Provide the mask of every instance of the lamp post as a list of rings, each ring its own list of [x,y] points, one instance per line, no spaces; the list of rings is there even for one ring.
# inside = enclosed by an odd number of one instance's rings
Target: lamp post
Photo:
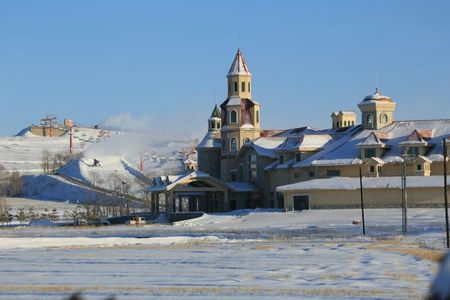
[[[359,175],[360,189],[360,193],[361,207],[362,221],[363,235],[367,234],[366,233],[365,229],[365,225],[364,206],[364,196],[363,191],[362,172],[362,161],[360,161],[359,166]]]
[[[443,155],[444,161],[443,159],[444,167],[444,191],[445,209],[446,229],[446,237],[447,239],[446,244],[447,248],[450,248],[450,244],[449,225],[448,204],[447,180],[447,143],[446,145],[447,140],[445,137],[443,140]]]
[[[402,199],[402,231],[403,235],[407,235],[407,205],[408,207],[407,200],[407,185],[406,174],[407,158],[411,157],[411,155],[407,153],[406,148],[405,151],[403,155],[401,155],[401,156],[403,160],[402,175],[401,179]]]

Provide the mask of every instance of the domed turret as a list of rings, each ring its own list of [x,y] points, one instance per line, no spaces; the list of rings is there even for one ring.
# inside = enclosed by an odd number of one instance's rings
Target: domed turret
[[[390,124],[394,121],[394,113],[396,106],[396,104],[390,97],[382,95],[379,89],[376,87],[375,93],[371,95],[366,96],[358,105],[362,113],[362,122],[364,129],[369,129],[376,130],[380,128],[384,127]]]

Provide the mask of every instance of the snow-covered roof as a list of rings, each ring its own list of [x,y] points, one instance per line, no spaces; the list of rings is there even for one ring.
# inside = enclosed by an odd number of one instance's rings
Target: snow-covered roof
[[[359,125],[339,138],[333,139],[325,146],[323,150],[311,156],[304,160],[293,165],[294,167],[315,166],[320,166],[347,165],[356,164],[360,154],[359,146],[367,144],[371,142],[378,142],[375,136],[380,137],[378,140],[384,144],[386,150],[381,158],[385,163],[401,162],[405,144],[403,143],[414,131],[421,132],[432,130],[433,134],[431,138],[426,140],[426,144],[421,143],[421,145],[430,146],[425,156],[432,161],[442,161],[443,144],[442,140],[450,135],[450,119],[445,120],[429,120],[407,121],[396,121],[391,124],[376,131],[370,130],[363,130]],[[373,137],[369,138],[370,134]]]
[[[356,145],[360,147],[374,146],[379,147],[383,147],[384,145],[385,144],[381,142],[379,138],[376,134],[377,133],[373,132],[361,142]]]
[[[197,145],[197,149],[202,148],[221,148],[222,146],[221,137],[220,132],[216,132],[208,131],[200,143]]]
[[[237,52],[229,70],[227,76],[238,75],[246,75],[251,76],[250,70],[249,69],[245,61],[245,59],[240,49],[238,48]]]
[[[257,190],[257,188],[254,184],[245,182],[229,182],[225,184],[233,191],[236,192],[252,192]]]
[[[332,117],[334,115],[336,116],[340,114],[343,115],[356,115],[356,112],[352,111],[348,111],[340,110],[341,111],[336,111],[332,113]]]
[[[150,186],[146,189],[150,192],[155,192],[166,191],[170,190],[174,187],[179,183],[186,179],[191,178],[210,178],[210,176],[206,173],[200,171],[196,171],[191,173],[176,175],[160,176],[153,179],[153,185]]]
[[[375,93],[371,95],[366,96],[360,104],[375,102],[382,101],[389,102],[393,102],[390,97],[382,95],[380,90],[377,88],[376,87]]]
[[[263,156],[274,158],[278,157],[277,156],[275,149],[283,143],[285,139],[284,137],[261,137],[251,142],[250,146],[254,148],[254,149],[258,155]],[[245,144],[248,145],[249,143]]]
[[[360,188],[359,177],[335,177],[331,178],[310,180],[277,187],[276,190],[280,192],[293,191],[318,190],[356,190]],[[385,189],[390,188],[401,188],[401,177],[363,177],[363,185],[364,189],[381,188]],[[407,179],[407,188],[418,187],[422,188],[431,187],[443,187],[443,183],[442,176],[409,176]]]

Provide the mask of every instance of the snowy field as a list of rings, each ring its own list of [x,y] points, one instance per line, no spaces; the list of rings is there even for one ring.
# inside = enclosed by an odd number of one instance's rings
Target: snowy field
[[[239,299],[246,298],[273,299],[277,298],[290,299],[306,298],[311,299],[406,299],[423,298],[437,269],[436,259],[444,252],[444,211],[437,209],[409,209],[409,234],[407,238],[399,237],[401,213],[399,209],[372,209],[366,211],[368,236],[361,236],[361,225],[353,225],[351,221],[360,219],[360,210],[322,210],[287,213],[263,210],[246,210],[223,214],[205,215],[199,218],[170,225],[156,224],[136,227],[124,226],[73,228],[38,228],[26,227],[0,229],[0,299],[63,299],[71,293],[82,292],[86,299],[105,299],[113,294],[118,299],[180,298],[185,299]]]

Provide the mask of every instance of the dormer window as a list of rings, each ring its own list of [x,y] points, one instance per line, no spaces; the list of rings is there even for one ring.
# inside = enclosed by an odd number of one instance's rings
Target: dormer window
[[[417,147],[407,147],[406,150],[406,154],[412,156],[418,156],[419,154],[419,148]]]
[[[233,124],[237,123],[237,114],[236,110],[232,110],[230,114],[230,123],[234,123]]]
[[[368,148],[366,149],[365,150],[365,158],[377,157],[376,156],[376,149],[372,148]]]

